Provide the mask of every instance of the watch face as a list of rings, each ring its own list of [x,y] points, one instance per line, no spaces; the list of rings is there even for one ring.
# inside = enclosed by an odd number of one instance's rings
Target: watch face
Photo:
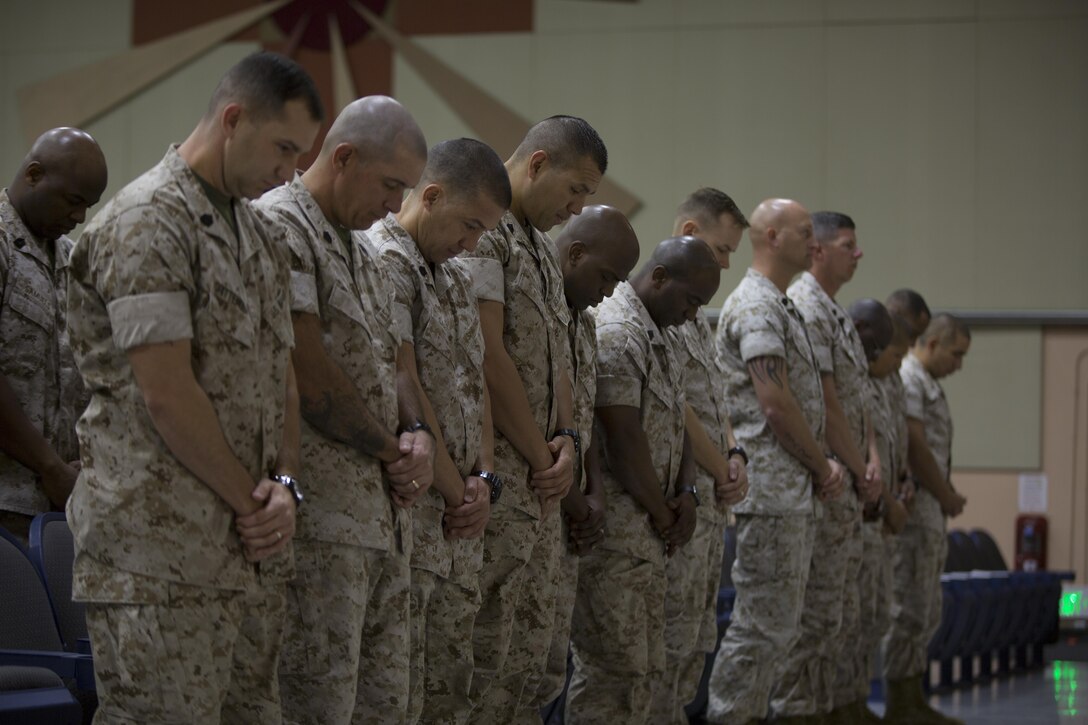
[[[489,481],[491,488],[490,503],[493,504],[497,503],[501,495],[503,486],[501,478],[497,476],[492,476]]]

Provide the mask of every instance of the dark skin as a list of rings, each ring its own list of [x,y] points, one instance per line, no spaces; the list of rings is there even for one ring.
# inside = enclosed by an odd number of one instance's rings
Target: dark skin
[[[54,241],[85,220],[88,209],[98,202],[107,184],[107,172],[105,159],[98,145],[89,134],[75,128],[57,128],[46,132],[38,138],[23,161],[8,190],[9,199],[18,216],[36,239],[26,241],[41,245],[55,265]],[[65,462],[25,414],[7,377],[0,371],[0,450],[35,473],[43,490],[55,508],[62,509],[74,485],[79,469],[79,461]]]
[[[574,313],[596,304],[613,293],[616,284],[626,279],[637,260],[639,250],[637,238],[627,219],[618,210],[605,206],[590,206],[573,218],[555,240],[564,277],[564,288],[568,304]],[[574,484],[560,503],[569,524],[571,549],[581,555],[593,548],[605,535],[605,499],[599,471],[599,442],[586,431],[579,431],[591,443],[587,450],[583,450],[583,466],[586,476],[586,492]],[[576,405],[585,405],[587,401],[574,401]]]
[[[671,499],[666,499],[654,470],[648,439],[642,425],[639,409],[628,406],[597,407],[596,413],[606,436],[605,452],[610,469],[632,497],[646,510],[654,529],[665,543],[666,553],[670,555],[689,541],[694,530],[696,504],[691,492],[683,492]],[[650,260],[632,280],[632,286],[659,329],[693,319],[701,306],[707,304],[719,285],[718,267],[710,248],[703,241],[688,236],[665,240],[656,248]],[[694,478],[694,461],[690,441],[685,432],[677,489],[690,485]]]

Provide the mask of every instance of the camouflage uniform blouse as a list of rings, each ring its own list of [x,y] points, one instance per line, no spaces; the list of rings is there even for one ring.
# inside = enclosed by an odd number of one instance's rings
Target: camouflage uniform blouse
[[[811,471],[782,447],[763,414],[746,364],[763,355],[783,358],[787,366],[789,387],[817,441],[824,446],[825,412],[818,365],[805,329],[803,318],[790,299],[765,276],[750,268],[743,279],[724,304],[716,333],[716,353],[723,372],[725,395],[730,402],[731,421],[736,439],[749,455],[749,491],[746,499],[733,508],[736,513],[772,515],[817,513],[821,508],[813,493],[813,479]]]
[[[288,361],[293,339],[289,308],[288,265],[278,228],[246,201],[233,200],[238,236],[214,208],[186,163],[172,147],[163,161],[120,191],[88,225],[71,253],[68,320],[73,350],[92,397],[77,426],[84,466],[67,508],[76,543],[76,596],[111,601],[127,596],[101,572],[118,570],[160,579],[223,589],[244,589],[256,583],[256,567],[245,562],[231,507],[176,459],[155,429],[125,353],[138,346],[189,340],[193,373],[214,410],[227,444],[255,483],[273,468],[282,445]],[[261,574],[288,575],[285,556],[260,564]]]
[[[664,497],[670,498],[674,490],[683,451],[685,399],[681,371],[671,344],[654,322],[630,283],[624,282],[617,286],[614,294],[599,305],[596,312],[598,352],[596,407],[627,406],[638,408],[641,425],[646,435],[656,477]],[[664,545],[650,524],[646,510],[629,494],[611,470],[606,455],[602,459],[602,474],[607,500],[608,535],[598,547],[654,562],[664,563]],[[606,450],[607,441],[602,441],[602,450]]]
[[[594,413],[597,384],[597,355],[596,320],[593,312],[589,310],[576,311],[570,309],[571,321],[568,327],[568,335],[570,342],[571,378],[573,386],[573,414],[575,427],[580,435],[583,460],[578,462],[575,472],[577,484],[584,490],[586,485],[584,463],[584,458],[591,446],[594,426]]]
[[[391,433],[397,429],[396,356],[400,341],[392,314],[392,293],[363,231],[351,232],[349,245],[343,242],[298,175],[292,182],[264,195],[258,205],[285,226],[290,255],[291,311],[319,316],[326,351],[357,388],[374,418]],[[409,535],[410,514],[394,505],[387,493],[380,460],[341,442],[329,438],[302,420],[302,478],[307,498],[299,513],[299,538],[384,550],[395,548],[398,533]]]
[[[925,369],[920,361],[911,353],[904,358],[900,371],[905,393],[905,416],[919,421],[924,425],[926,439],[942,477],[947,481],[950,475],[953,427],[949,408],[942,387]],[[937,499],[923,487],[918,486],[914,507],[909,523],[934,530],[944,531],[945,519]]]
[[[503,341],[507,352],[518,369],[533,417],[542,435],[549,440],[557,426],[557,401],[555,387],[561,375],[569,369],[567,327],[570,320],[564,294],[563,282],[552,242],[546,234],[532,228],[528,234],[508,210],[495,230],[482,235],[476,251],[460,260],[472,276],[475,295],[481,301],[494,301],[504,304]],[[497,472],[505,483],[499,506],[509,506],[536,518],[540,517],[540,501],[529,485],[530,468],[527,461],[497,429],[495,435],[495,456]]]
[[[0,193],[0,369],[13,389],[22,411],[65,462],[74,461],[79,455],[74,428],[76,419],[86,405],[88,397],[76,368],[69,344],[66,323],[66,304],[69,257],[73,242],[64,235],[50,243],[37,240],[25,226],[3,189]],[[51,504],[38,483],[36,474],[0,452],[0,509],[31,515],[50,510]]]
[[[468,274],[455,258],[433,268],[422,255],[413,239],[400,225],[392,214],[374,224],[367,233],[370,243],[375,247],[394,294],[393,317],[400,340],[413,346],[421,385],[433,409],[451,459],[464,479],[473,471],[480,450],[484,409],[483,340],[476,301]],[[414,539],[411,565],[449,577],[454,547],[444,538],[442,524],[445,501],[433,487],[413,510]],[[464,542],[467,547],[483,542],[477,539]]]
[[[706,432],[723,457],[727,454],[729,447],[726,429],[729,418],[725,400],[723,381],[724,371],[720,368],[713,349],[713,335],[706,317],[701,312],[695,320],[679,326],[668,328],[666,332],[673,344],[680,368],[683,372],[685,399],[695,413]],[[698,515],[715,523],[724,523],[727,512],[716,504],[713,477],[702,467],[696,466],[696,486],[704,505],[697,509]]]
[[[811,273],[805,272],[789,288],[788,293],[805,320],[809,336],[821,375],[831,375],[840,406],[847,421],[851,438],[863,460],[867,458],[868,446],[865,423],[868,388],[868,363],[861,340],[850,317],[823,289]],[[858,497],[848,493],[835,499],[855,511],[860,505]]]

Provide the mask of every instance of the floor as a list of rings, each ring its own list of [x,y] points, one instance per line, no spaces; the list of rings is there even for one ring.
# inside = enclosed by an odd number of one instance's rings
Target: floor
[[[1054,660],[1042,667],[1026,673],[961,690],[931,697],[930,703],[946,714],[962,719],[969,725],[1063,725],[1076,723],[1088,725],[1088,661]],[[883,712],[882,704],[872,703],[871,708],[879,714]]]

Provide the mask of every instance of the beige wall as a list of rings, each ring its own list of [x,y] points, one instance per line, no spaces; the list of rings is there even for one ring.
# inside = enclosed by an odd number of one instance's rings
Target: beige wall
[[[645,202],[633,221],[646,249],[669,233],[674,206],[692,188],[710,183],[731,192],[745,210],[770,195],[793,196],[812,208],[838,208],[855,216],[865,257],[855,281],[843,291],[843,302],[908,285],[920,289],[934,308],[1088,308],[1088,43],[1088,4],[1080,0],[646,0],[637,3],[535,0],[535,33],[417,37],[426,48],[530,119],[561,112],[584,115],[600,129],[611,151],[610,174]],[[1081,343],[1059,331],[979,330],[965,370],[947,382],[957,427],[955,456],[958,482],[972,500],[961,524],[983,525],[997,533],[1010,558],[1017,472],[1042,468],[1051,475],[1052,560],[1083,570],[1088,563],[1083,522],[1088,509],[1088,452],[1073,467],[1071,366]],[[23,152],[14,92],[21,85],[123,50],[130,44],[130,0],[0,0],[0,183],[6,184]],[[105,149],[112,171],[107,196],[158,160],[169,142],[181,140],[203,110],[209,91],[224,69],[256,46],[232,42],[212,51],[89,126]],[[468,132],[453,112],[399,59],[394,68],[394,92],[415,112],[431,141]],[[745,246],[724,278],[715,306],[732,289],[751,256]],[[1088,422],[1080,421],[1081,440],[1088,440]]]
[[[1049,568],[1076,570],[1079,582],[1085,582],[1088,569],[1088,541],[1085,524],[1088,519],[1088,328],[1048,328],[1043,335],[1042,465],[1028,473],[1040,471],[1048,476]],[[1018,513],[1019,471],[968,471],[954,470],[953,483],[969,499],[964,514],[950,523],[951,527],[966,528],[983,527],[993,533],[1009,564],[1013,564],[1015,548],[1014,523]],[[1005,423],[1000,420],[990,420],[990,428],[997,429]],[[1001,390],[1015,387],[1019,382],[1011,378]]]

